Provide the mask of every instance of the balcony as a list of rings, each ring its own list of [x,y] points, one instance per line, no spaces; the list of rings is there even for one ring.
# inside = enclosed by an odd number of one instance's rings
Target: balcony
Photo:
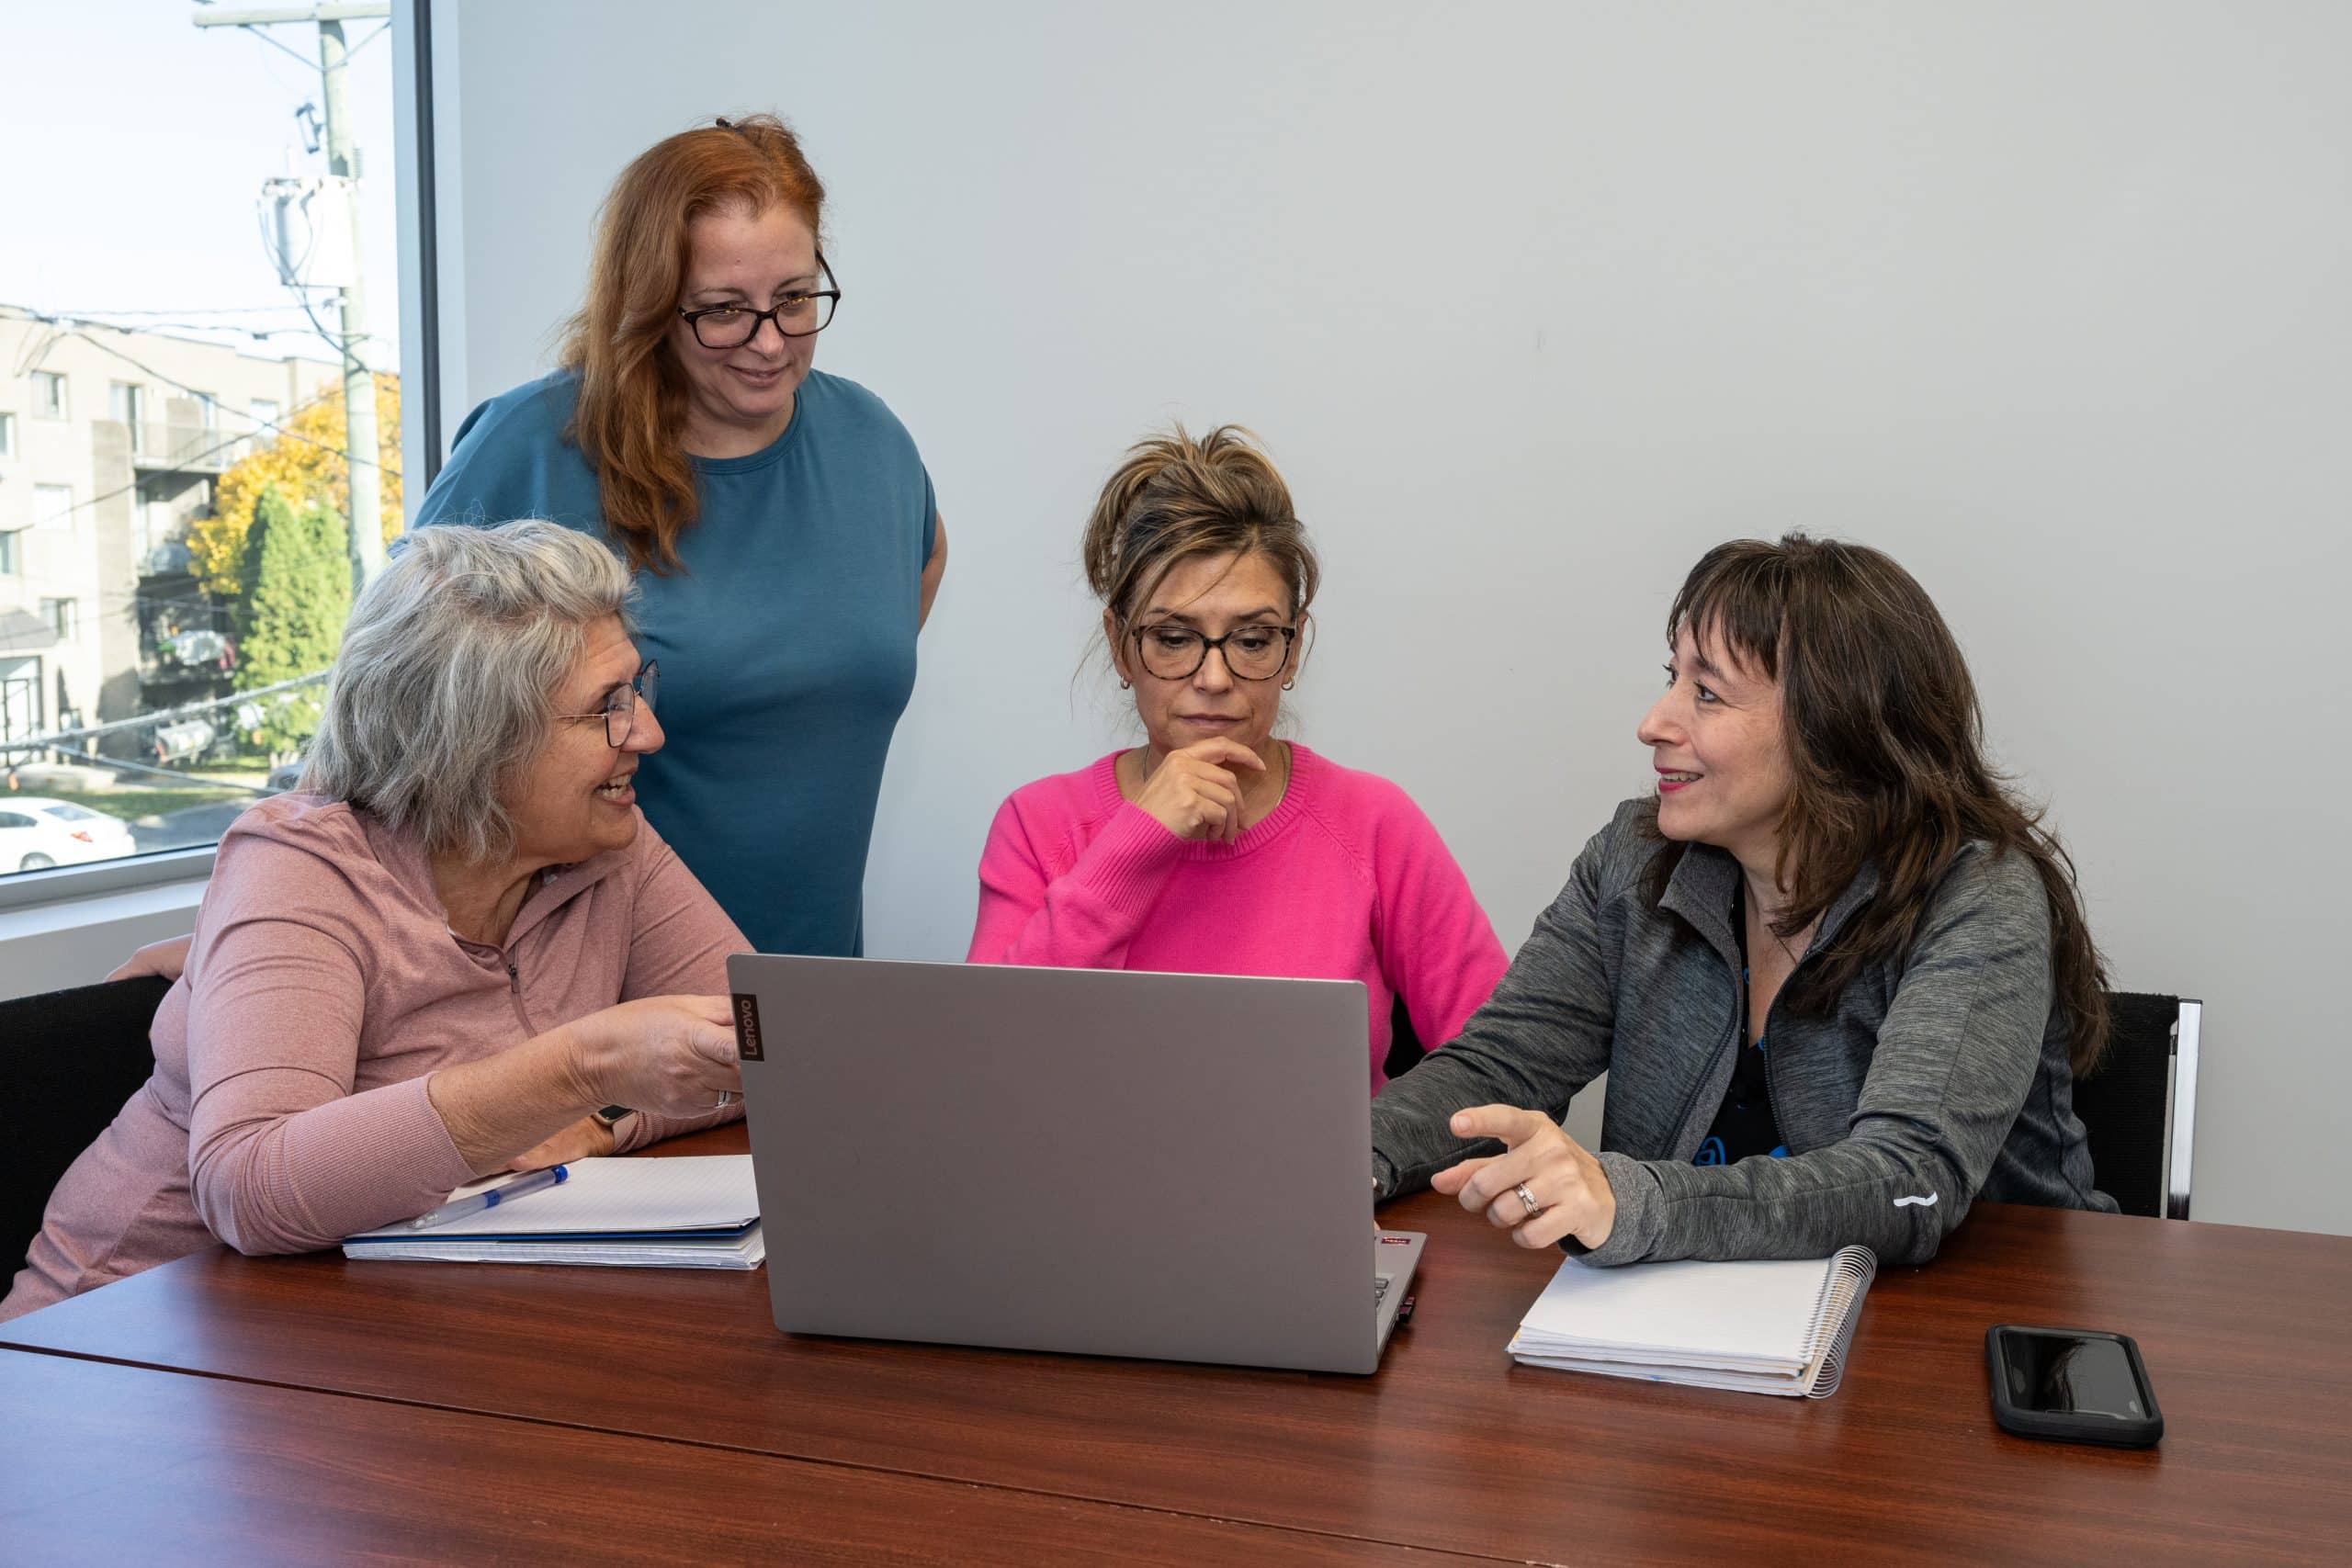
[[[142,472],[175,472],[218,475],[250,450],[251,437],[196,424],[146,423],[132,429],[131,456],[134,468]]]
[[[141,577],[154,577],[188,574],[192,568],[192,557],[189,547],[182,539],[173,538],[158,543],[139,557],[138,568]]]

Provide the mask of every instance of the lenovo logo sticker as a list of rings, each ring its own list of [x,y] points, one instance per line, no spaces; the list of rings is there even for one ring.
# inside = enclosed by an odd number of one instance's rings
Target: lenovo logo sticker
[[[740,1058],[744,1061],[763,1061],[763,1057],[756,1000],[752,995],[737,993],[732,997]]]

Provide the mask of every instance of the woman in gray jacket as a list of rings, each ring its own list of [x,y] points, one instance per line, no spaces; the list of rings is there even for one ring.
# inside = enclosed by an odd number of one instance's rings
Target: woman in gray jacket
[[[1975,1198],[2107,1210],[2071,1100],[2073,1077],[2094,1063],[2105,1038],[2104,975],[2065,852],[1985,760],[1978,700],[1959,647],[1917,581],[1880,551],[1793,536],[1719,546],[1692,570],[1668,615],[1668,689],[1638,729],[1658,773],[1657,795],[1625,804],[1587,846],[1500,985],[1455,1041],[1388,1086],[1373,1104],[1375,1188],[1385,1198],[1430,1184],[1532,1248],[1559,1244],[1594,1262],[1819,1256],[1860,1243],[1891,1262],[1926,1261]],[[1586,1152],[1557,1125],[1572,1094],[1609,1073],[1600,1152]]]

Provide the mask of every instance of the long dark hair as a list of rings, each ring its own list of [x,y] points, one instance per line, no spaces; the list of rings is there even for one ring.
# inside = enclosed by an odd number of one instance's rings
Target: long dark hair
[[[1780,684],[1792,789],[1781,818],[1776,879],[1791,897],[1771,930],[1788,939],[1815,922],[1869,861],[1880,874],[1877,892],[1786,995],[1793,1011],[1823,1013],[1868,964],[1903,961],[1927,905],[1956,856],[1971,840],[2027,856],[2040,875],[2051,911],[2054,993],[2066,1016],[2074,1072],[2086,1074],[2102,1055],[2107,1033],[2104,964],[2091,937],[2070,855],[1985,757],[1980,702],[1960,648],[1923,588],[1890,557],[1872,548],[1790,534],[1776,543],[1740,539],[1708,551],[1686,579],[1668,613],[1668,644],[1685,627]],[[1649,894],[1657,901],[1687,847],[1669,840],[1651,866]],[[1646,823],[1657,833],[1655,801]]]

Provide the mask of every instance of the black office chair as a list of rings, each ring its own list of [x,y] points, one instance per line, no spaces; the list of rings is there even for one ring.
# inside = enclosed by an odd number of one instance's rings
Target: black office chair
[[[2086,1128],[2098,1186],[2115,1199],[2124,1213],[2188,1219],[2201,1000],[2169,996],[2109,992],[2109,1044],[2105,1061],[2090,1077],[2073,1085],[2074,1110]]]
[[[153,976],[37,995],[0,1003],[0,1294],[4,1292],[39,1231],[50,1195],[67,1168],[103,1132],[154,1069],[149,1026],[171,982]]]
[[[1400,995],[1396,998],[1392,1011],[1392,1042],[1384,1064],[1384,1071],[1386,1077],[1393,1079],[1409,1071],[1423,1059],[1427,1052],[1415,1032],[1404,998]]]

